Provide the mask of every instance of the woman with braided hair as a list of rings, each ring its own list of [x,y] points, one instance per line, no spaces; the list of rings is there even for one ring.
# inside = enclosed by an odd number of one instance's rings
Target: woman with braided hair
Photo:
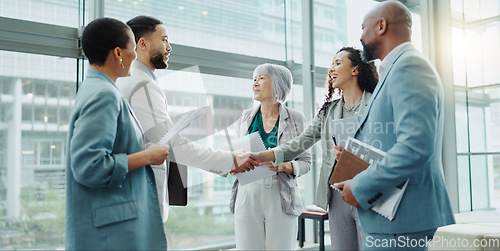
[[[301,134],[290,141],[275,148],[257,153],[252,153],[251,157],[260,162],[273,161],[275,165],[291,160],[311,147],[320,140],[322,141],[322,166],[316,192],[316,205],[328,211],[330,228],[331,245],[333,250],[354,250],[359,249],[359,233],[357,225],[358,218],[356,208],[344,202],[339,192],[332,190],[328,183],[329,178],[336,163],[335,159],[334,144],[332,137],[335,133],[333,126],[333,120],[341,119],[363,114],[366,106],[378,81],[378,74],[373,63],[362,62],[360,50],[350,47],[344,47],[337,52],[333,59],[332,65],[328,71],[325,82],[325,87],[329,89],[325,101],[315,118]],[[340,98],[333,99],[336,92],[340,93]]]

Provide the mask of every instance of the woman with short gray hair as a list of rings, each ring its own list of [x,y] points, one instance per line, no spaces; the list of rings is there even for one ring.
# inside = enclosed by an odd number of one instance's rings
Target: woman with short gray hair
[[[367,63],[362,60],[361,51],[352,47],[343,47],[335,54],[325,80],[325,86],[328,90],[324,104],[315,117],[301,135],[273,149],[251,154],[249,156],[259,162],[272,161],[277,164],[291,159],[309,149],[319,141],[321,141],[322,151],[322,164],[317,185],[315,204],[328,212],[332,250],[359,250],[361,241],[358,229],[358,217],[356,208],[345,202],[342,198],[342,194],[332,189],[328,182],[336,164],[334,148],[340,150],[334,141],[334,136],[339,133],[334,130],[333,121],[361,115],[365,112],[371,96],[378,82],[378,76],[374,62]]]
[[[298,217],[303,210],[300,194],[296,179],[310,170],[311,162],[311,151],[307,151],[291,161],[283,163],[277,166],[268,163],[269,169],[277,173],[271,177],[262,179],[252,183],[241,186],[237,179],[233,185],[230,209],[235,215],[235,226],[236,250],[294,250],[296,241]],[[257,132],[259,133],[266,148],[270,149],[299,135],[304,130],[306,123],[304,115],[300,112],[283,105],[291,91],[293,80],[291,72],[284,66],[266,63],[258,66],[254,70],[252,87],[254,101],[260,102],[255,107],[245,110],[238,126],[240,136]]]
[[[253,73],[254,81],[256,76],[265,75],[269,76],[272,81],[272,93],[275,98],[275,103],[285,103],[289,94],[290,94],[293,82],[293,78],[291,73],[289,69],[283,66],[267,63],[259,65],[256,68]]]

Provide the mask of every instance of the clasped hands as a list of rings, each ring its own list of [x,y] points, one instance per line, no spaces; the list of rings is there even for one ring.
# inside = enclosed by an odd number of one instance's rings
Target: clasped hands
[[[233,175],[240,173],[252,170],[257,166],[268,165],[269,169],[276,172],[285,172],[289,174],[293,174],[293,166],[291,162],[287,162],[279,164],[278,166],[274,166],[271,161],[270,161],[261,154],[265,152],[254,153],[248,152],[244,150],[239,150],[234,152],[235,156],[235,164],[236,168],[233,168],[229,173]]]

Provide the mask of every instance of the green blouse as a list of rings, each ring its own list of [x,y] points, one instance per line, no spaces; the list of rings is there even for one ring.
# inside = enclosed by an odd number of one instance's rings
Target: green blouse
[[[263,126],[261,110],[259,109],[255,116],[251,125],[247,133],[248,134],[258,131],[261,137],[266,148],[267,149],[273,148],[277,146],[277,135],[279,123],[279,115],[276,122],[272,130],[268,133],[266,133]]]

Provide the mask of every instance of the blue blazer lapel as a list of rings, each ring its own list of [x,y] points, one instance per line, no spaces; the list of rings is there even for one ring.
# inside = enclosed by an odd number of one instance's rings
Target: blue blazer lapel
[[[404,53],[405,52],[415,48],[411,45],[404,48],[403,48],[399,51],[397,55],[395,55],[391,63],[389,64],[387,69],[384,75],[380,78],[378,83],[374,91],[368,104],[367,110],[366,111],[361,119],[361,120],[356,131],[355,136],[358,134],[360,129],[366,120],[371,110],[373,100],[375,100],[379,93],[383,85],[384,85],[388,75],[389,75],[392,68],[395,63]]]
[[[359,130],[362,126],[366,120],[367,117],[371,109],[373,101],[377,96],[380,91],[381,88],[385,82],[385,80],[392,67],[392,64],[391,64],[387,72],[388,73],[384,75],[383,78],[379,79],[379,81],[371,97],[367,107],[366,111],[362,117],[360,122],[358,125],[358,126],[355,136],[359,131]]]

